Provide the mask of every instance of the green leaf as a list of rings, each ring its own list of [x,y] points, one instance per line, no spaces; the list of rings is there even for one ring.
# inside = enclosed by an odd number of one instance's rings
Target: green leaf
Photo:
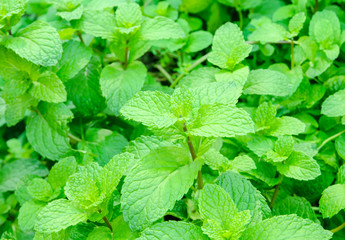
[[[316,239],[321,240],[326,240],[331,239],[332,233],[329,231],[323,229],[322,226],[308,219],[304,219],[294,214],[290,215],[285,215],[273,217],[265,220],[252,226],[248,227],[241,237],[241,240],[250,240],[254,239],[259,240],[272,240],[295,239],[312,240]]]
[[[18,223],[21,229],[25,231],[29,231],[33,229],[39,212],[45,205],[45,203],[40,202],[31,200],[26,202],[20,207],[19,212],[18,219]]]
[[[29,93],[34,97],[41,100],[54,103],[65,102],[67,98],[67,95],[64,84],[62,82],[56,74],[52,72],[48,71],[46,71],[39,76],[37,80],[33,81],[32,84],[31,88],[29,89]]]
[[[332,117],[344,116],[345,114],[345,105],[343,105],[345,102],[345,89],[343,90],[341,90],[330,96],[322,103],[321,109],[321,113],[327,116]]]
[[[107,227],[95,227],[91,233],[88,236],[87,240],[101,239],[104,240],[112,240],[112,234],[111,230]]]
[[[251,45],[245,43],[244,40],[243,35],[239,27],[235,24],[228,22],[221,26],[216,32],[214,36],[212,47],[212,52],[208,55],[208,59],[211,63],[220,67],[232,70],[236,64],[240,63],[243,60],[248,56],[252,49]]]
[[[142,23],[140,30],[139,29],[141,36],[142,40],[150,40],[171,39],[175,39],[184,38],[185,34],[183,30],[178,23],[177,23],[170,19],[165,17],[158,16],[156,17],[151,19],[149,18],[145,19]]]
[[[62,80],[67,80],[72,78],[77,75],[77,73],[85,67],[89,62],[92,56],[92,50],[88,48],[83,44],[80,42],[75,41],[71,40],[63,44],[63,50],[62,57],[55,68],[58,69],[57,74]]]
[[[201,228],[193,224],[185,222],[170,221],[168,222],[164,222],[155,224],[148,228],[143,231],[141,237],[137,239],[140,240],[145,240],[166,239],[193,239],[204,240],[209,239],[202,233]]]
[[[289,33],[282,25],[275,23],[272,22],[270,18],[264,17],[260,17],[262,18],[257,18],[251,21],[250,23],[255,29],[248,37],[249,42],[250,41],[258,41],[262,44],[265,44],[269,42],[278,42],[285,39],[289,34]]]
[[[300,12],[293,16],[289,22],[289,23],[288,27],[292,37],[293,37],[297,36],[300,31],[303,27],[304,23],[306,19],[305,13],[304,12]]]
[[[276,215],[282,215],[295,214],[298,216],[303,218],[312,220],[314,222],[319,223],[319,222],[314,211],[310,202],[304,198],[303,197],[293,196],[289,196],[287,197],[281,201],[277,202],[275,206],[274,205],[273,214]]]
[[[262,3],[262,0],[243,0],[239,1],[235,0],[218,0],[218,2],[219,2],[228,6],[229,6],[242,9],[244,10],[257,7],[258,6]]]
[[[38,102],[38,101],[28,94],[24,94],[24,95],[18,97],[11,101],[7,102],[5,112],[5,119],[8,126],[13,126],[15,125],[24,118],[27,109],[31,106],[35,106]]]
[[[330,218],[339,213],[339,211],[345,208],[345,184],[337,184],[330,186],[326,189],[323,192],[320,201],[319,200],[320,211],[322,214],[323,218]]]
[[[230,161],[229,165],[229,169],[232,171],[237,172],[246,172],[256,168],[254,160],[249,156],[247,155],[241,155],[234,158],[234,159]]]
[[[36,231],[35,233],[34,240],[61,240],[65,239],[67,234],[65,230],[62,230],[58,232],[44,233],[38,232]]]
[[[61,230],[87,220],[87,214],[84,212],[74,207],[71,202],[65,199],[59,199],[51,202],[39,212],[37,220],[35,226],[35,230],[39,232],[49,233],[53,232],[57,232]]]
[[[1,4],[0,26],[0,28],[6,27],[4,28],[8,29],[12,29],[10,28],[15,25],[19,22],[21,17],[25,12],[26,7],[28,0],[9,0],[5,1],[2,1]]]
[[[132,240],[137,239],[138,235],[137,232],[133,232],[129,227],[127,223],[124,220],[122,215],[121,215],[117,217],[111,222],[111,224],[113,228],[113,232],[115,232],[117,233],[115,237],[114,235],[114,240],[126,240],[124,239]]]
[[[192,122],[190,126],[187,126],[189,133],[195,136],[214,137],[232,137],[238,135],[244,135],[251,132],[254,132],[254,125],[248,113],[241,109],[226,105],[222,104],[218,104],[214,105],[206,105],[199,109],[196,119]]]
[[[117,31],[118,29],[121,33],[125,33],[127,34],[132,32],[138,30],[141,24],[142,20],[142,15],[141,10],[139,5],[135,3],[127,3],[123,4],[120,4],[117,9],[116,12],[116,19]]]
[[[250,71],[247,82],[245,84],[244,89],[244,93],[247,94],[270,95],[277,96],[284,96],[289,95],[293,93],[292,88],[293,87],[290,82],[286,75],[280,72],[272,70],[266,69],[259,69]]]
[[[241,236],[241,232],[245,229],[245,225],[249,222],[250,218],[250,214],[248,210],[240,212],[238,212],[235,204],[228,193],[224,189],[217,185],[213,184],[207,184],[200,193],[198,200],[199,211],[202,219],[209,220],[213,220],[217,221],[220,225],[222,231],[220,235],[227,238],[232,238],[236,239]],[[203,230],[206,234],[210,231],[212,231],[212,225],[207,225],[202,227]]]
[[[122,198],[121,196],[122,209],[125,221],[128,222],[131,229],[143,229],[159,218],[163,217],[167,210],[173,208],[175,201],[180,199],[188,190],[193,183],[202,164],[201,160],[191,161],[188,150],[180,147],[162,147],[152,151],[138,162],[131,170],[125,179],[125,182],[122,188]]]
[[[46,180],[39,178],[35,178],[30,181],[28,186],[27,187],[28,192],[29,192],[34,199],[47,202],[49,201],[53,194],[53,192],[51,186]]]
[[[111,40],[115,38],[116,34],[116,21],[114,15],[109,12],[101,10],[88,10],[84,11],[82,16],[80,20],[78,20],[75,24],[75,28],[81,29],[84,32],[92,35],[96,37],[102,37],[102,38]],[[103,24],[106,23],[108,24]]]
[[[68,95],[68,99],[72,100],[74,105],[76,106],[76,110],[86,116],[91,116],[95,115],[101,111],[106,107],[105,99],[102,95],[99,80],[100,76],[101,66],[100,61],[94,57],[91,61],[72,78],[65,83]],[[85,101],[86,98],[89,101]]]
[[[39,21],[35,21],[35,22],[28,26],[22,29],[13,37],[5,39],[4,44],[7,47],[11,49],[15,52],[21,57],[26,59],[38,65],[47,66],[51,66],[56,65],[62,54],[62,47],[60,38],[55,28],[52,27],[47,23]]]
[[[120,113],[128,119],[134,120],[140,122],[145,125],[150,127],[157,128],[161,128],[168,127],[172,125],[177,121],[177,117],[175,117],[170,106],[171,98],[170,96],[164,93],[156,91],[154,92],[150,91],[138,92],[130,101],[129,101],[123,106]]]
[[[256,131],[258,131],[268,129],[270,128],[272,123],[274,122],[277,111],[275,106],[270,102],[262,102],[258,107],[255,112],[254,119],[253,119],[255,123],[256,127]]]
[[[208,47],[212,42],[212,34],[206,31],[204,31],[200,30],[200,31],[193,32],[188,36],[186,46],[185,44],[184,51],[186,51],[188,53],[194,52],[198,52]]]
[[[316,161],[312,158],[304,153],[300,152],[293,151],[287,160],[283,163],[279,163],[277,166],[277,170],[282,174],[285,176],[299,180],[310,180],[314,179],[321,174],[320,167]]]
[[[145,66],[140,62],[133,62],[124,70],[120,64],[116,63],[107,66],[102,70],[100,82],[102,92],[106,99],[109,107],[115,115],[119,115],[121,107],[137,93],[142,87],[144,83],[146,77],[147,71]]]
[[[63,157],[65,157],[71,152],[71,148],[69,144],[68,133],[68,128],[67,123],[72,119],[73,115],[71,111],[63,103],[55,104],[42,102],[38,107],[36,112],[29,118],[27,123],[26,132],[28,140],[34,149],[43,156],[53,160],[57,160]]]
[[[33,159],[21,159],[5,164],[0,170],[0,192],[13,191],[17,189],[17,184],[21,182],[27,175],[36,175],[41,177],[45,176],[49,173],[47,168],[37,160]]]
[[[274,151],[268,151],[267,153],[267,157],[270,161],[277,162],[282,162],[287,159],[292,152],[294,148],[294,141],[292,137],[290,136],[279,136],[276,142],[275,141]]]
[[[338,170],[337,175],[337,179],[336,183],[345,184],[345,165],[342,165]]]
[[[69,21],[77,19],[80,19],[82,15],[83,11],[84,10],[82,6],[80,6],[71,11],[59,11],[55,14],[68,21]]]
[[[65,186],[66,183],[70,175],[71,175],[76,172],[77,168],[77,163],[75,158],[71,156],[72,157],[67,157],[59,160],[51,169],[48,176],[47,180],[55,191],[56,188],[58,190]]]
[[[296,118],[288,116],[282,116],[284,117],[276,118],[272,124],[270,129],[269,130],[269,134],[272,136],[293,135],[297,135],[304,132],[305,130],[305,124],[301,121]]]

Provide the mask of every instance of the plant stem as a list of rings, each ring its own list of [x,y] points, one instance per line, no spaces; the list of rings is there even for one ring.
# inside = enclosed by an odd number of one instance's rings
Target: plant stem
[[[270,203],[269,206],[271,209],[272,209],[275,203],[278,196],[279,191],[281,183],[282,183],[282,179],[275,187],[275,190]]]
[[[8,30],[9,35],[12,36],[13,35],[11,30],[12,29]]]
[[[172,88],[176,86],[177,84],[185,75],[196,67],[203,62],[207,60],[207,58],[208,54],[206,54],[200,58],[193,63],[190,67],[186,69],[186,72],[181,73],[170,86]]]
[[[331,230],[329,230],[333,233],[335,233],[345,228],[345,221],[344,223],[337,227]]]
[[[191,141],[189,136],[187,136],[187,141],[188,147],[192,157],[193,161],[197,158],[197,156],[192,142]],[[203,179],[201,170],[198,171],[197,181],[198,189],[202,189],[204,185],[203,183]],[[183,127],[184,132],[186,132],[188,131],[185,124],[184,125],[184,129]]]
[[[335,134],[332,136],[324,140],[321,144],[317,149],[318,152],[324,145],[325,145],[332,140],[338,137],[344,133],[345,133],[345,130],[344,130],[340,132]]]
[[[316,13],[317,12],[319,7],[319,3],[318,0],[315,0],[315,4],[314,13]]]
[[[124,59],[123,66],[124,70],[126,70],[128,65],[129,49],[128,45],[129,41],[128,39],[126,42],[125,52],[124,55]]]
[[[239,9],[236,9],[239,15],[239,26],[242,31],[243,28],[243,14],[241,10],[242,9],[237,8]]]
[[[294,67],[294,41],[291,41],[291,69],[295,68]]]
[[[82,37],[82,35],[80,31],[78,31],[76,32],[79,39],[80,39],[81,43],[85,45],[85,43]]]
[[[165,77],[170,83],[171,85],[173,82],[173,80],[171,76],[161,65],[158,64],[154,66],[165,76]]]
[[[111,231],[112,233],[113,231],[113,229],[109,221],[105,215],[102,219],[103,219],[107,226]]]
[[[68,133],[68,137],[72,140],[76,142],[80,142],[83,140],[79,138],[70,133]]]
[[[267,44],[291,44],[291,42],[295,43],[293,44],[298,44],[298,43],[297,41],[291,41],[281,40],[283,41],[273,42],[267,42]],[[260,44],[260,41],[245,41],[245,43],[250,44]]]

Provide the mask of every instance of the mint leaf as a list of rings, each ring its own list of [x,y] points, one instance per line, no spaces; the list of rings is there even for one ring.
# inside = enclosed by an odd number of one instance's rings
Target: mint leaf
[[[208,47],[212,42],[212,34],[206,31],[195,31],[197,32],[193,32],[188,36],[186,45],[184,46],[184,50],[188,53],[193,52],[197,52],[202,50]]]
[[[202,164],[201,160],[194,161],[192,162],[186,149],[178,147],[164,147],[153,150],[144,157],[131,169],[125,180],[122,190],[122,195],[121,200],[124,219],[128,222],[131,229],[142,229],[161,217],[170,209],[174,206],[176,200],[179,200],[188,190],[193,183]]]
[[[149,240],[170,238],[183,239],[197,239],[204,240],[209,239],[202,233],[201,228],[191,223],[173,221],[169,221],[169,222],[158,223],[146,229],[142,232],[142,236],[137,240]]]
[[[49,182],[53,189],[55,189],[59,190],[63,187],[64,187],[70,175],[71,175],[76,172],[77,168],[77,163],[75,158],[73,157],[69,157],[61,159],[51,168],[51,169],[47,179],[48,183]]]
[[[313,240],[314,239],[326,240],[331,239],[332,235],[330,231],[325,230],[319,225],[308,219],[304,219],[294,214],[290,215],[285,215],[273,217],[265,220],[252,226],[248,227],[240,239],[247,240],[255,239],[260,240],[293,239]]]
[[[13,37],[5,39],[4,45],[9,48],[16,52],[19,56],[28,60],[38,65],[47,66],[52,66],[56,64],[61,57],[62,53],[62,47],[60,38],[55,28],[51,27],[48,23],[37,21],[22,29]]]
[[[21,207],[19,211],[18,219],[18,223],[21,229],[25,231],[28,231],[33,229],[39,212],[45,205],[46,204],[38,201],[31,200],[24,203]]]
[[[5,119],[8,126],[13,126],[15,125],[24,118],[26,111],[30,106],[35,105],[36,105],[38,101],[28,94],[24,94],[24,95],[18,97],[10,101],[7,101],[5,112]]]
[[[247,94],[270,95],[277,96],[284,96],[292,94],[290,82],[286,75],[280,72],[267,69],[260,69],[256,70],[251,70],[247,81],[244,86],[244,93]]]
[[[65,87],[62,82],[56,74],[52,72],[46,71],[39,76],[38,79],[32,82],[33,86],[29,89],[29,93],[34,97],[41,100],[54,103],[65,102],[67,98],[67,94],[65,88]]]
[[[251,132],[254,132],[254,125],[248,113],[241,109],[222,104],[218,104],[214,105],[206,105],[199,109],[196,119],[192,122],[191,127],[187,126],[187,128],[191,134],[196,136],[213,137],[232,137],[236,135],[244,135]]]
[[[216,32],[214,36],[212,47],[212,52],[208,55],[208,59],[211,63],[220,67],[232,70],[236,64],[240,63],[243,60],[248,56],[252,49],[250,45],[245,43],[242,33],[239,27],[235,24],[228,22],[221,26]]]
[[[304,12],[300,12],[295,15],[290,19],[288,27],[292,37],[297,36],[300,31],[303,27],[304,23],[306,19],[305,13]]]
[[[139,29],[142,21],[142,17],[141,10],[139,5],[135,3],[129,3],[125,4],[120,4],[116,11],[116,20],[117,30],[118,30],[122,33],[127,33],[127,34],[135,31]]]
[[[37,218],[35,226],[35,230],[39,232],[45,232],[49,233],[53,232],[57,232],[61,230],[87,220],[87,214],[76,208],[75,208],[71,202],[65,199],[59,199],[51,202],[40,211]]]
[[[69,140],[67,136],[68,132],[68,128],[67,123],[71,120],[73,116],[71,111],[62,103],[58,104],[44,103],[43,101],[38,107],[36,112],[29,118],[26,131],[27,137],[33,148],[43,156],[53,160],[57,160],[60,158],[65,157],[71,152],[71,148],[69,144]]]
[[[140,30],[139,29],[142,40],[150,40],[171,39],[175,39],[184,38],[185,34],[179,24],[170,19],[165,17],[157,16],[157,17],[150,19],[145,19],[142,23]]]
[[[95,227],[91,233],[88,236],[87,240],[97,239],[112,240],[112,234],[111,230],[107,227]]]
[[[2,12],[0,16],[0,28],[6,27],[6,29],[9,29],[20,21],[21,16],[24,14],[26,6],[28,0],[10,0],[6,1],[2,1],[1,4]]]
[[[116,63],[109,65],[102,70],[100,81],[101,89],[107,101],[109,107],[115,115],[119,115],[121,107],[137,93],[142,87],[144,83],[147,72],[146,67],[140,62],[133,62],[124,70],[122,66]]]
[[[327,116],[332,117],[344,116],[345,115],[345,111],[342,109],[344,109],[342,105],[344,101],[345,97],[345,90],[341,90],[328,97],[322,104],[321,109],[321,113]]]
[[[170,104],[171,100],[170,96],[161,92],[155,91],[156,92],[148,91],[138,93],[129,101],[122,107],[121,112],[126,118],[134,120],[142,123],[147,126],[152,127],[161,128],[168,127],[174,124],[177,120],[172,111]]]
[[[343,184],[336,184],[331,186],[330,186],[326,189],[323,192],[321,198],[319,202],[320,207],[320,211],[322,214],[323,218],[330,218],[337,214],[339,211],[345,208],[345,203],[344,199],[345,193],[345,185]]]
[[[299,152],[293,151],[287,160],[283,163],[278,164],[277,166],[277,170],[282,174],[285,176],[296,179],[301,180],[310,180],[314,179],[320,175],[321,174],[320,170],[320,166],[318,164],[314,159],[307,155],[301,152]]]
[[[53,193],[51,186],[46,180],[39,178],[35,178],[30,181],[28,186],[27,187],[28,192],[29,192],[34,199],[42,201],[49,201]]]
[[[276,118],[273,122],[269,131],[269,134],[273,136],[292,135],[297,135],[304,132],[305,130],[305,124],[301,121],[296,118],[288,116],[282,116],[284,117]]]

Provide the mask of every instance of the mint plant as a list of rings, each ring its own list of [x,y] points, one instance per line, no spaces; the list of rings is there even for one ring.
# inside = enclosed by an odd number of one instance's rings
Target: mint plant
[[[186,0],[177,1],[89,0],[0,0],[0,236],[2,240],[23,239],[43,240],[148,239],[214,239],[218,240],[345,239],[345,89],[344,59],[345,55],[345,2],[341,0],[318,1]]]

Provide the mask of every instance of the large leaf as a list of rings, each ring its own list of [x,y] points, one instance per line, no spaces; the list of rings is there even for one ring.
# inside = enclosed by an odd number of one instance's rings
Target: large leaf
[[[322,196],[319,203],[320,205],[320,213],[321,211],[323,217],[326,218],[330,218],[337,214],[339,211],[345,208],[345,184],[336,184],[327,188],[322,194]]]

